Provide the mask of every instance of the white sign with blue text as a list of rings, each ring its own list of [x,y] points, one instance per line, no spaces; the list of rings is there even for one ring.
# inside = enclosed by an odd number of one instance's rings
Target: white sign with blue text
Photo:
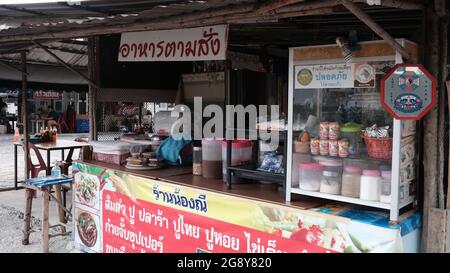
[[[294,73],[295,73],[294,77],[295,81],[294,88],[299,89],[334,88],[373,88],[375,84],[375,70],[372,65],[364,64],[358,64],[355,63],[351,64],[333,64],[319,65],[299,66],[295,66]]]

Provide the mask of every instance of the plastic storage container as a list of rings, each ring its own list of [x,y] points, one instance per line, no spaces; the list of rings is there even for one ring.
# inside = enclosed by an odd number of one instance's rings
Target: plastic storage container
[[[312,156],[308,154],[294,153],[292,155],[292,166],[293,170],[292,171],[292,175],[291,186],[294,187],[298,187],[299,183],[299,171],[298,167],[299,163],[309,163],[313,162]]]
[[[373,170],[365,169],[367,170],[363,170],[361,178],[360,189],[360,199],[370,201],[380,201],[380,184],[381,180],[380,171],[378,170]]]
[[[332,159],[319,157],[318,159],[319,165],[320,163],[323,167],[325,172],[326,171],[336,172],[340,175],[342,175],[343,168],[343,164],[342,160],[338,159]]]
[[[340,194],[341,190],[341,182],[342,177],[340,173],[336,171],[330,171],[324,170],[322,173],[320,187],[320,192],[329,194],[333,194],[335,195]]]
[[[299,185],[300,189],[301,189],[309,191],[319,191],[320,189],[321,176],[323,168],[324,167],[320,164],[316,163],[300,163],[299,165],[298,163],[299,175]]]
[[[119,141],[94,141],[90,142],[93,148],[93,159],[102,162],[119,165],[124,164],[126,160],[130,155],[130,149],[135,146],[125,142]]]
[[[391,178],[392,174],[391,171],[381,171],[381,175],[382,177],[380,183],[381,190],[380,197],[380,202],[385,203],[391,203]]]
[[[361,169],[357,166],[352,165],[348,165],[344,167],[344,171],[342,177],[342,182],[341,195],[344,196],[348,197],[359,198],[360,192]]]
[[[222,139],[208,139],[202,139],[202,167],[203,177],[208,178],[213,178],[220,179],[222,176]]]
[[[349,142],[349,154],[352,155],[358,155],[360,152],[360,147],[361,136],[360,138],[361,125],[356,123],[349,122],[349,123],[342,124],[340,128],[341,136],[339,136],[343,139],[347,139]]]
[[[231,166],[236,166],[250,163],[252,159],[252,140],[232,140],[231,159]],[[223,161],[222,167],[223,179],[226,180],[226,167],[227,145],[227,141],[223,139],[222,144],[222,163]],[[233,181],[238,179],[233,177]],[[236,180],[232,182],[237,182]]]

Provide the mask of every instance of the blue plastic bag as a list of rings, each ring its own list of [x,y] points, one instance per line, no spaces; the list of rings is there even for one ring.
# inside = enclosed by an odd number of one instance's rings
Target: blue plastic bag
[[[184,138],[179,138],[175,139],[171,136],[163,141],[157,150],[156,153],[158,157],[163,159],[167,164],[172,165],[185,165],[192,164],[192,148],[191,146],[192,140],[187,140]]]

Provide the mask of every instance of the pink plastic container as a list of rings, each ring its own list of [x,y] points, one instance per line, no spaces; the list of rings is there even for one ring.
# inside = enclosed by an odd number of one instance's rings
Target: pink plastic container
[[[231,159],[231,166],[235,166],[247,164],[251,162],[252,158],[252,140],[232,140]],[[227,143],[225,139],[222,143],[222,160],[223,164],[222,168],[223,178],[225,181],[226,177],[226,163],[227,147]],[[235,178],[233,178],[233,182],[237,182]]]

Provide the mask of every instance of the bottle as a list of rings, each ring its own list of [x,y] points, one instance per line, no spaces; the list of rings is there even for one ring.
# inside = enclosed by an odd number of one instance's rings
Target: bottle
[[[19,129],[16,127],[14,131],[14,142],[19,142],[20,138]]]
[[[59,165],[61,164],[59,162],[55,162],[55,166],[51,169],[51,176],[54,177],[61,177],[61,169]]]
[[[45,136],[45,132],[43,127],[41,127],[40,130],[39,134],[40,132],[41,141]]]
[[[57,135],[57,131],[55,127],[52,127],[51,139],[53,139],[50,141],[55,142],[56,142]]]
[[[202,175],[202,151],[201,147],[193,147],[193,175]]]
[[[52,139],[50,139],[50,134],[49,129],[50,128],[46,127],[44,135],[44,140],[45,138],[44,142],[48,142]]]

